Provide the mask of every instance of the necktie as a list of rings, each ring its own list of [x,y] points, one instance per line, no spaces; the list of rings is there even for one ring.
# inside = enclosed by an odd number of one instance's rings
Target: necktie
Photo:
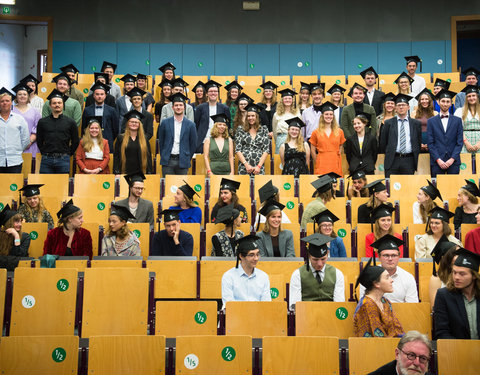
[[[313,105],[314,111],[316,112],[320,112],[321,110],[321,106],[319,106]]]
[[[320,271],[316,271],[316,275],[315,277],[320,285],[322,282],[320,274]]]
[[[406,140],[405,123],[406,119],[401,119],[400,134],[400,153],[405,153],[406,151]]]
[[[450,117],[447,115],[441,115],[441,119],[446,118]]]

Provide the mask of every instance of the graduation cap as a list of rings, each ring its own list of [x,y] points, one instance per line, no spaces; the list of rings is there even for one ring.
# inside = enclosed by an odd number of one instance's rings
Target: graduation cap
[[[175,71],[176,68],[172,63],[168,62],[166,63],[157,69],[159,70],[163,73],[165,73],[166,70],[170,70]]]
[[[142,120],[146,117],[141,113],[138,111],[134,109],[132,109],[124,115],[124,117],[127,121],[133,118],[135,118],[141,121]]]
[[[109,86],[98,81],[91,87],[91,91],[93,92],[98,89],[104,90],[106,92],[110,91],[109,90]]]
[[[234,208],[234,204],[232,203],[230,204],[222,207],[218,209],[216,216],[214,217],[212,221],[217,224],[219,223],[228,224],[226,225],[233,223],[234,220],[240,215],[240,211],[239,210]]]
[[[397,94],[395,97],[395,102],[396,104],[400,103],[404,103],[408,104],[409,102],[412,98],[411,96],[404,94]]]
[[[381,218],[389,216],[390,218],[395,210],[395,208],[394,207],[383,203],[373,209],[370,214],[371,221],[372,223]]]
[[[135,84],[136,80],[136,77],[130,74],[127,74],[120,78],[120,80],[121,80],[125,83],[130,82],[134,82]]]
[[[129,174],[124,176],[124,178],[129,186],[130,187],[132,187],[135,182],[142,182],[146,179],[145,175],[141,172],[136,172],[138,173]]]
[[[288,124],[288,127],[292,127],[293,126],[298,128],[301,129],[301,128],[306,126],[306,125],[299,117],[295,117],[284,121]]]
[[[318,177],[322,177],[326,175],[330,177],[331,177],[332,181],[332,183],[337,183],[337,179],[342,178],[340,177],[343,177],[338,174],[334,172],[329,172],[325,174]]]
[[[184,180],[182,181],[186,184],[179,187],[179,189],[191,200],[192,200],[195,194],[200,197],[198,193]]]
[[[259,106],[258,105],[253,103],[249,103],[245,108],[246,111],[249,112],[254,112],[258,114],[260,114],[263,109]]]
[[[468,67],[470,68],[465,69],[462,73],[466,76],[474,75],[475,77],[476,75],[477,79],[480,74],[480,71],[473,67]]]
[[[238,268],[238,263],[240,259],[240,254],[245,255],[251,250],[256,250],[257,248],[258,250],[260,237],[251,234],[241,238],[236,241],[235,250],[237,257],[236,268]]]
[[[311,84],[303,82],[300,82],[300,91],[304,90],[308,90],[310,93],[311,88]]]
[[[164,79],[157,85],[162,88],[165,86],[173,87],[173,85],[172,81],[167,79]]]
[[[420,101],[420,97],[425,94],[429,95],[433,101],[435,98],[433,94],[428,88],[424,88],[423,90],[419,92],[417,96],[414,98],[418,101]]]
[[[367,89],[361,85],[357,83],[354,83],[354,84],[351,88],[348,94],[349,97],[354,98],[352,97],[354,89],[358,89],[364,92],[365,94],[367,91]]]
[[[279,86],[274,83],[270,81],[268,81],[264,83],[259,86],[264,89],[274,90]]]
[[[439,190],[433,184],[431,181],[427,180],[428,185],[421,187],[421,190],[425,192],[432,200],[435,200],[437,198],[441,198],[439,199],[443,201],[443,199]]]
[[[383,251],[386,250],[399,250],[400,246],[404,245],[404,241],[392,235],[388,234],[382,237],[370,245],[377,250],[379,254]]]
[[[479,272],[480,262],[480,255],[476,254],[471,251],[464,248],[461,248],[457,250],[457,252],[458,256],[454,263],[455,266],[464,267],[469,268],[477,272]]]
[[[136,77],[137,81],[140,79],[147,80],[148,76],[147,78],[147,75],[141,73],[137,73]]]
[[[329,250],[327,244],[333,240],[334,238],[324,235],[320,233],[314,233],[314,234],[301,238],[301,241],[306,242],[308,245],[307,250],[309,254],[313,257],[317,258],[321,258],[327,255]],[[307,260],[307,269],[309,269],[309,263]]]
[[[87,127],[93,123],[97,123],[101,126],[103,121],[103,117],[101,116],[90,116],[86,118],[86,125]]]
[[[63,219],[75,213],[76,212],[80,211],[80,208],[74,205],[72,199],[70,199],[56,214],[58,219]]]
[[[479,87],[475,85],[468,85],[463,89],[460,91],[466,93],[464,94],[474,93],[478,94],[479,92]]]
[[[453,98],[456,94],[455,92],[443,89],[440,92],[439,91],[435,97],[438,100],[443,99],[441,98],[446,98],[453,99]]]
[[[386,190],[386,187],[384,183],[383,185],[383,181],[386,179],[380,179],[375,181],[374,181],[366,185],[365,187],[369,189],[369,193],[372,194]]]
[[[202,87],[205,91],[205,85],[202,81],[198,81],[195,85],[191,90],[194,92],[200,87]]]
[[[251,97],[244,93],[241,93],[235,101],[235,104],[238,105],[240,101],[244,100],[248,102],[249,103],[253,103],[253,99]]]
[[[362,111],[356,111],[356,113],[355,117],[359,117],[364,118],[367,122],[367,126],[370,126],[371,120],[371,114],[366,113]]]
[[[326,101],[326,102],[320,105],[319,107],[321,112],[323,113],[327,111],[335,111],[338,107],[329,101]]]
[[[316,193],[323,193],[332,190],[332,186],[333,180],[329,175],[324,175],[319,178],[311,183],[311,184],[315,189],[314,197]]]
[[[464,189],[473,195],[473,196],[480,197],[480,191],[476,184],[473,182],[469,180],[465,180],[467,184],[462,187]]]
[[[339,220],[339,218],[329,210],[327,209],[319,213],[312,217],[313,220],[318,224],[322,223],[323,222],[328,222],[333,223]]]
[[[68,65],[61,67],[60,70],[65,73],[70,72],[75,74],[79,73],[79,70],[72,64],[68,64]]]
[[[260,214],[266,217],[269,213],[275,210],[279,210],[282,211],[285,207],[286,206],[275,200],[271,199],[265,203],[259,211]]]
[[[419,57],[415,55],[416,56],[406,56],[404,57],[406,61],[407,64],[411,62],[414,62],[418,64],[419,63],[422,61]]]
[[[40,187],[44,186],[44,184],[28,184],[21,188],[19,191],[23,191],[23,195],[26,197],[30,197],[38,195],[40,195]]]
[[[179,209],[168,209],[161,211],[160,214],[163,215],[163,222],[166,223],[172,221],[178,221],[179,219],[179,213],[183,210]]]
[[[364,80],[366,76],[367,75],[375,75],[375,78],[378,78],[378,75],[374,68],[371,66],[361,72],[360,73],[360,74]]]
[[[243,88],[236,80],[235,80],[234,80],[224,87],[225,90],[229,91],[234,88],[237,88],[239,91],[244,89]]]
[[[110,215],[115,215],[122,219],[124,221],[128,221],[129,219],[136,220],[136,218],[129,210],[129,209],[123,206],[112,204],[111,206],[111,210]]]
[[[229,190],[232,192],[236,192],[239,188],[241,184],[240,182],[232,180],[226,178],[222,178],[221,183],[220,181],[220,186],[219,190]]]
[[[68,85],[72,85],[72,80],[66,75],[67,74],[62,72],[54,77],[53,76],[52,82],[57,83],[58,83],[59,80],[63,80],[67,81]]]
[[[298,94],[296,93],[291,89],[289,88],[285,88],[287,89],[280,90],[279,93],[280,93],[282,98],[286,96],[291,96],[293,97]]]
[[[437,273],[435,263],[439,264],[444,255],[452,248],[456,247],[458,245],[454,243],[449,241],[447,237],[443,234],[441,238],[440,238],[435,246],[432,250],[430,255],[431,255],[434,261],[433,264],[433,268],[432,272],[433,276],[437,276]]]
[[[410,84],[412,84],[414,80],[414,79],[409,76],[406,72],[402,72],[395,80],[394,83],[397,84],[398,84],[399,80],[402,78],[407,78]]]
[[[365,166],[362,165],[358,167],[352,172],[351,172],[348,178],[351,178],[352,180],[356,180],[367,177],[366,176],[365,170]]]
[[[17,214],[17,211],[12,210],[9,205],[10,204],[7,204],[0,213],[0,226],[1,226],[5,225],[7,221]]]
[[[325,83],[319,82],[315,82],[317,83],[311,83],[309,87],[310,91],[311,92],[312,92],[319,89],[325,90]]]
[[[68,98],[69,97],[65,95],[58,90],[57,89],[53,89],[51,93],[49,94],[47,98],[48,100],[52,100],[54,98],[59,98],[63,100],[64,103]]]
[[[331,86],[327,92],[331,95],[335,92],[340,92],[342,94],[347,90],[341,86],[337,84],[335,84]]]
[[[373,286],[373,284],[380,276],[385,270],[384,268],[376,265],[371,266],[372,260],[375,265],[375,257],[371,257],[360,273],[357,279],[355,286],[355,291],[360,283],[363,286],[368,290]]]
[[[383,102],[390,101],[395,101],[395,99],[396,95],[394,93],[390,92],[386,94],[385,94],[382,99]]]
[[[116,71],[117,67],[117,65],[113,63],[105,61],[103,61],[101,69],[102,72],[104,72],[106,68],[112,68],[114,72]]]
[[[216,114],[209,117],[213,120],[214,123],[220,122],[218,123],[223,123],[227,124],[229,122],[228,117],[223,113],[219,113],[221,114]]]
[[[180,87],[184,88],[188,86],[189,84],[181,78],[179,77],[178,77],[173,80],[172,81],[172,86],[175,87]]]
[[[29,94],[34,91],[31,88],[26,85],[26,83],[20,82],[20,83],[16,85],[16,86],[12,88],[12,91],[18,94],[19,91],[25,91]]]
[[[436,206],[431,211],[430,209],[429,216],[430,214],[430,219],[439,219],[447,223],[449,223],[450,218],[454,216],[454,213],[451,212],[441,207]]]
[[[258,191],[261,204],[262,203],[270,199],[273,199],[278,193],[278,188],[274,186],[272,180],[270,180],[265,184],[261,187],[260,187]]]
[[[101,72],[95,72],[94,74],[94,78],[95,82],[97,82],[99,78],[104,78],[107,85],[109,82],[109,75],[105,73]]]
[[[12,99],[15,98],[15,94],[14,94],[10,91],[4,87],[3,86],[0,90],[0,95],[5,94],[6,94],[10,95]]]
[[[215,87],[219,88],[223,86],[219,83],[213,80],[210,80],[206,82],[205,85],[206,90],[208,91],[210,88]]]
[[[146,92],[143,90],[137,87],[135,87],[129,91],[126,95],[127,95],[131,98],[136,97],[134,96],[139,96],[143,98],[143,94],[144,96]]]
[[[179,102],[186,103],[186,102],[188,99],[184,94],[179,92],[179,93],[172,94],[169,98],[172,103]]]
[[[448,90],[450,86],[450,82],[447,81],[439,78],[436,78],[434,85],[434,86],[438,86],[443,88],[447,90]]]
[[[28,74],[28,75],[20,80],[20,82],[24,83],[33,82],[37,85],[41,82],[31,74]]]

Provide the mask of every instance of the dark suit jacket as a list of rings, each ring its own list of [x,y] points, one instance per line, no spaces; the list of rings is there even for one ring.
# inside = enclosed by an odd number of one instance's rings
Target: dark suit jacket
[[[191,160],[195,151],[197,144],[197,131],[194,123],[184,117],[182,124],[180,136],[179,168],[189,168],[191,164]],[[174,140],[174,117],[170,117],[162,121],[158,129],[157,138],[159,143],[160,157],[161,157],[160,164],[163,165],[168,165],[169,162]]]
[[[105,103],[115,109],[116,105],[115,101],[116,103],[115,97],[107,93],[105,101]],[[87,97],[85,103],[85,107],[89,106],[95,103],[92,92]]]
[[[396,366],[398,361],[394,360],[393,361],[386,364],[374,371],[368,374],[369,375],[397,375]],[[427,372],[426,375],[433,375],[429,372]]]
[[[210,118],[209,113],[209,103],[207,102],[201,104],[195,108],[195,121],[197,132],[197,138],[196,153],[200,153],[203,154],[203,143],[208,131]],[[225,105],[221,103],[216,104],[217,109],[216,114],[225,114],[229,120],[231,120],[230,109]]]
[[[129,111],[127,108],[125,95],[124,95],[122,96],[116,100],[116,104],[115,104],[117,112],[119,116],[119,123],[118,125],[120,130],[124,120],[124,115]],[[142,101],[142,109],[145,109],[144,103]],[[129,108],[131,109],[134,107],[132,106]],[[152,129],[152,133],[153,135],[153,131]]]
[[[434,339],[471,339],[467,315],[462,294],[456,291],[450,291],[446,288],[442,288],[437,291],[433,310],[434,312],[434,324],[435,328],[434,335]],[[477,314],[477,331],[480,327],[480,300],[476,298]]]
[[[383,111],[382,105],[383,103],[383,98],[385,95],[385,93],[381,91],[377,90],[374,91],[374,92],[372,104],[369,103],[368,99],[367,94],[365,94],[364,103],[373,106],[375,110],[377,116],[381,114]]]
[[[153,134],[153,116],[150,112],[146,111],[143,107],[141,113],[146,117],[142,120],[141,120],[146,139],[148,141],[152,138]],[[121,126],[121,133],[125,133],[126,122],[127,122],[125,118],[124,117]]]
[[[386,121],[382,128],[379,150],[380,153],[385,153],[385,159],[384,164],[385,170],[391,169],[395,156],[399,134],[398,133],[398,120],[396,116]],[[416,170],[418,162],[418,156],[420,152],[421,142],[421,122],[415,119],[408,117],[410,132],[410,138],[412,150],[414,155],[415,169]]]
[[[356,170],[360,165],[364,166],[367,173],[373,173],[375,169],[375,165],[378,153],[377,141],[375,136],[371,132],[367,127],[361,151],[360,150],[360,146],[357,134],[355,134],[347,138],[345,145],[345,152],[347,160],[349,164],[349,171],[352,172]]]
[[[343,130],[345,138],[347,138],[354,134],[355,132],[353,128],[353,120],[356,114],[355,112],[354,103],[344,107],[341,113],[340,120],[341,129]],[[371,128],[374,134],[377,134],[378,126],[378,121],[376,117],[375,109],[371,106],[367,104],[363,104],[363,112],[371,115]]]
[[[430,164],[432,165],[436,163],[437,159],[441,159],[445,162],[451,158],[455,159],[454,165],[460,165],[460,154],[463,144],[463,127],[461,118],[450,115],[448,120],[446,133],[441,122],[440,114],[431,118],[427,122],[427,142],[430,155]]]
[[[118,115],[115,109],[108,105],[104,106],[102,121],[102,134],[104,139],[108,140],[109,148],[112,152],[114,149],[114,142],[117,137],[119,133],[118,124]],[[84,110],[82,117],[82,134],[86,126],[86,120],[88,117],[95,116],[95,101],[94,104],[86,107]]]
[[[136,219],[134,220],[130,219],[129,222],[138,223],[150,223],[150,230],[154,229],[154,211],[153,204],[151,201],[141,198],[140,197],[135,215]],[[116,205],[122,206],[129,209],[128,198],[116,201]]]
[[[293,233],[289,230],[282,230],[279,234],[278,238],[280,255],[283,257],[295,257],[295,251],[294,246]],[[274,257],[273,245],[272,244],[271,236],[263,231],[258,231],[257,236],[261,239],[258,243],[258,247],[260,251],[261,256],[266,257]]]

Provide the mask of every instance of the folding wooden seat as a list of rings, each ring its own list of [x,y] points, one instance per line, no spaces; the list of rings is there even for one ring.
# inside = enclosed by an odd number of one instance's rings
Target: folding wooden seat
[[[65,197],[69,195],[69,174],[28,174],[28,184],[45,184],[41,189],[41,196],[50,196]],[[38,162],[38,166],[40,165]]]
[[[62,256],[57,259],[55,263],[55,267],[58,268],[74,268],[78,270],[80,272],[84,272],[87,267],[88,267],[88,263],[89,259],[88,256]],[[36,260],[35,265],[36,267],[40,267],[40,262]]]
[[[361,85],[364,86],[364,81],[362,76],[360,75],[348,75],[347,80],[348,78],[348,84],[349,86],[353,86],[356,82],[357,83]]]
[[[436,179],[437,183],[437,188],[441,191],[442,197],[446,200],[456,197],[460,188],[466,184],[465,179],[470,179],[478,185],[479,181],[478,175],[469,174],[471,175],[463,174],[457,175],[437,175]]]
[[[20,174],[14,174],[2,173],[0,176],[2,183],[0,186],[0,196],[10,196],[17,201],[18,194],[18,190],[24,186],[24,179],[23,174],[19,173]]]
[[[381,89],[382,87],[383,89],[383,85],[388,84],[392,85],[398,76],[398,74],[379,74],[378,82]],[[385,91],[384,91],[384,92],[388,93]]]
[[[461,153],[460,156],[461,162],[459,175],[471,175],[473,174],[472,159],[472,154],[468,153]]]
[[[354,288],[355,284],[360,272],[359,263],[356,258],[330,258],[327,263],[333,266],[341,271],[344,276],[345,290],[345,301],[349,301],[350,298],[353,298],[354,294],[351,295],[350,290]]]
[[[8,204],[13,210],[13,206],[18,200],[13,199],[13,195],[9,195],[7,196],[0,196],[0,209],[3,210],[3,208]]]
[[[52,90],[56,88],[56,84],[51,82],[51,79],[47,80],[49,81],[44,80],[38,84],[37,89],[38,87],[38,96],[44,100],[45,101],[49,100],[46,98],[51,94]]]
[[[231,180],[240,182],[241,184],[237,192],[237,196],[251,196],[250,191],[250,175],[232,175],[228,176],[214,175],[210,179],[210,193],[209,198],[213,199],[219,196],[219,191],[220,185],[222,178],[227,178]]]
[[[283,301],[286,296],[286,286],[290,281],[292,273],[297,269],[304,265],[305,263],[303,258],[261,258],[257,265],[258,269],[262,270],[268,274],[270,282],[271,296],[272,300],[279,301]]]
[[[351,222],[352,228],[356,227],[358,223],[358,210],[359,206],[368,202],[370,198],[366,197],[360,197],[356,198],[352,198],[351,203]]]
[[[254,180],[254,193],[255,198],[259,203],[259,198],[258,191],[261,187],[271,180],[273,185],[279,189],[279,196],[283,198],[286,197],[295,197],[295,183],[293,175],[283,175],[255,175]]]
[[[2,323],[1,325],[3,330],[4,315],[5,303],[4,304],[6,291],[7,274],[7,270],[5,269],[0,269],[0,302],[1,300],[0,307],[0,320]]]
[[[92,253],[94,256],[101,255],[101,244],[99,244],[100,227],[98,223],[94,222],[83,222],[82,227],[90,232],[92,239]],[[108,222],[104,222],[106,223],[101,223],[101,224],[105,229],[108,228]]]
[[[345,87],[346,81],[346,76],[344,75],[321,75],[320,78],[320,82],[325,83],[325,89],[328,90],[333,84],[337,84],[342,86]]]
[[[351,240],[351,231],[352,233],[351,225],[343,221],[337,221],[334,225],[334,229],[337,236],[341,237],[345,246],[347,257],[351,257],[351,249],[352,245]],[[306,231],[307,236],[314,233],[314,226],[316,231],[318,227],[317,224],[312,223],[308,223],[307,226],[307,233]],[[335,211],[334,212],[336,215]]]
[[[432,328],[431,307],[429,302],[420,302],[418,303],[392,303],[394,313],[402,325],[405,332],[412,330],[416,330],[427,335],[431,340],[432,332]]]
[[[90,263],[92,268],[142,268],[142,256],[130,256],[126,257],[120,256],[94,256]]]
[[[278,86],[277,91],[277,92],[287,88],[291,88],[291,77],[288,75],[266,75],[264,80],[265,82],[270,81],[274,83]]]
[[[141,255],[145,261],[148,257],[150,252],[150,223],[128,223],[129,229],[136,235],[140,243]]]
[[[461,229],[460,227],[461,235],[461,241],[463,244],[465,243],[466,235],[468,232],[478,227],[478,225],[476,224],[461,224]]]
[[[195,102],[195,94],[192,90],[192,89],[196,84],[199,81],[203,81],[201,82],[205,83],[209,80],[207,75],[197,76],[185,75],[182,77],[189,85],[187,88],[187,96],[191,102]],[[158,85],[161,81],[161,75],[158,81],[156,79],[156,85],[159,86]],[[162,88],[158,87],[159,91],[160,93],[161,89]],[[158,97],[160,100],[160,94],[159,92]]]
[[[32,163],[33,157],[32,153],[27,152],[23,152],[22,155],[23,162],[22,167],[22,174],[24,179],[26,179],[30,173],[34,173],[34,171],[32,169]]]
[[[442,339],[439,339],[437,343],[438,374],[476,374],[480,366],[480,358],[478,355],[480,348],[480,341],[476,340],[443,339]]]
[[[235,267],[236,262],[235,258],[223,258],[218,257],[210,260],[209,257],[203,257],[200,263],[200,299],[222,299],[221,282],[223,274],[230,269]]]
[[[430,170],[430,154],[428,153],[421,153],[419,155],[416,173],[420,175],[425,175],[430,176],[431,171]]]
[[[420,188],[428,185],[427,179],[431,181],[431,177],[428,175],[418,175],[390,175],[390,196],[391,200],[410,199],[416,198],[416,194],[417,195]]]
[[[30,234],[30,244],[28,252],[29,256],[36,258],[43,256],[44,252],[43,251],[44,243],[46,239],[48,231],[48,223],[30,223],[24,222],[26,223],[22,223],[22,231]]]
[[[425,302],[430,303],[433,307],[433,301],[430,301],[430,294],[429,285],[433,270],[433,258],[429,258],[425,259],[417,259],[418,269],[419,298],[420,302]],[[436,266],[436,267],[438,271],[438,266]]]
[[[87,222],[95,222],[107,228],[111,204],[113,200],[113,197],[98,196],[83,196],[81,197],[76,197],[72,198],[74,205],[82,209],[84,221]],[[65,200],[69,198],[66,196]]]
[[[76,174],[74,178],[74,189],[73,196],[76,197],[93,197],[91,196],[109,198],[113,200],[115,192],[115,174]]]
[[[442,73],[433,73],[433,81],[436,82],[434,81],[438,78],[452,83],[459,82],[460,82],[460,72],[446,72]]]
[[[349,366],[351,375],[363,375],[373,371],[385,364],[395,359],[395,349],[397,346],[400,339],[396,338],[351,337],[348,339],[349,357]]]

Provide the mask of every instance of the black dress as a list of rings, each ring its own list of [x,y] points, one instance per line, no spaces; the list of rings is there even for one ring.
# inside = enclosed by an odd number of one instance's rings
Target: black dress
[[[309,174],[308,168],[306,162],[306,152],[300,152],[295,148],[289,147],[288,143],[284,143],[285,147],[284,154],[284,158],[285,164],[283,167],[282,175],[294,175],[295,178],[298,178],[300,174]]]
[[[137,173],[142,170],[142,159],[140,145],[138,136],[134,141],[130,138],[125,151],[125,156],[126,160],[125,165],[125,171],[122,171],[122,158],[121,147],[124,135],[124,134],[119,135],[115,144],[114,158],[113,171],[114,174],[130,174]],[[145,173],[152,174],[152,165],[150,147],[148,142],[146,142],[147,150],[147,164]]]
[[[264,104],[262,103],[258,103],[256,104],[262,108],[262,110],[259,115],[260,117],[260,122],[261,124],[266,126],[269,132],[272,132],[272,125],[273,117],[276,111],[277,103],[271,106],[269,111],[265,109],[268,107]]]
[[[454,227],[455,229],[459,229],[462,223],[463,224],[476,224],[476,217],[477,213],[465,213],[463,209],[463,207],[457,207],[455,210],[454,223]]]

